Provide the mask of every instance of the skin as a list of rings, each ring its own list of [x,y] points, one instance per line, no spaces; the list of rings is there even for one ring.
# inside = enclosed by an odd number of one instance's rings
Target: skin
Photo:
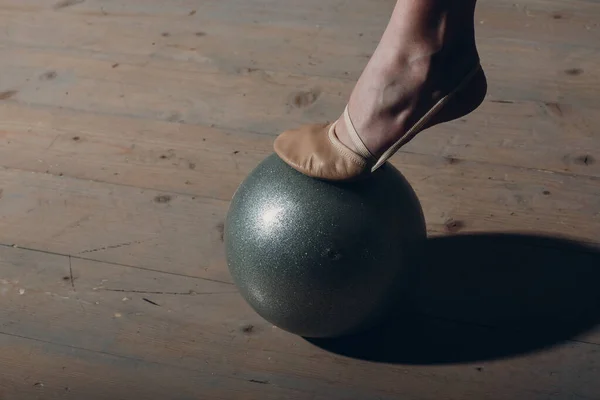
[[[363,141],[372,154],[377,157],[406,133],[408,129],[428,111],[439,98],[457,86],[458,82],[472,69],[479,59],[475,41],[474,24],[475,0],[398,0],[388,25],[373,55],[355,86],[348,102],[349,113],[356,128]],[[485,96],[487,88],[485,77],[482,70],[425,128],[465,116],[479,106]],[[336,130],[337,137],[348,147],[356,149],[348,135],[344,121],[341,117]]]

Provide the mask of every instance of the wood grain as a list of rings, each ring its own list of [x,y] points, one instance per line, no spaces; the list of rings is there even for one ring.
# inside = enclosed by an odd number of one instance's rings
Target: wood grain
[[[300,391],[284,389],[271,385],[267,387],[253,382],[217,377],[212,373],[201,373],[180,368],[176,366],[145,362],[141,360],[98,352],[93,352],[69,346],[61,346],[35,340],[0,334],[1,362],[5,367],[0,374],[0,395],[6,399],[31,398],[56,399],[129,399],[132,395],[140,399],[162,399],[166,398],[187,399],[195,399],[199,397],[218,399],[242,398],[247,399],[278,399],[283,397],[293,399],[304,399],[308,397]]]
[[[238,182],[261,160],[272,151],[272,137],[238,130],[213,128],[185,123],[103,115],[50,108],[26,106],[6,102],[0,105],[0,139],[2,156],[0,162],[4,166],[113,182],[123,182],[129,180],[126,176],[140,178],[139,170],[144,169],[143,177],[170,173],[162,169],[176,170],[178,177],[172,176],[170,191],[189,192],[191,184],[197,194],[228,199]],[[592,150],[595,144],[594,122],[599,116],[591,110],[574,110],[565,106],[551,105],[540,106],[533,103],[508,103],[486,102],[475,114],[463,121],[452,123],[422,134],[401,151],[492,164],[499,164],[595,177],[600,177],[600,158]],[[204,181],[226,173],[227,179],[219,179],[218,184],[227,186],[225,192]],[[151,187],[149,183],[140,182],[138,186]],[[398,166],[399,158],[393,160]],[[224,168],[215,168],[215,163]]]
[[[380,35],[387,22],[394,3],[388,0],[379,0],[368,3],[360,2],[332,1],[327,4],[313,0],[305,2],[303,7],[286,7],[269,0],[250,0],[204,1],[200,4],[196,1],[174,1],[166,5],[158,1],[131,1],[126,4],[116,1],[89,0],[82,4],[53,13],[47,3],[39,0],[27,1],[3,1],[0,10],[43,14],[55,18],[81,17],[128,18],[148,18],[159,24],[167,24],[177,20],[178,26],[199,25],[218,23],[230,25],[233,34],[237,26],[246,23],[286,28],[307,28],[323,30],[331,29],[340,32],[335,39],[338,44],[348,37],[345,32],[352,32],[359,28],[364,35]],[[597,23],[598,9],[593,1],[574,1],[567,4],[560,0],[552,1],[532,0],[522,3],[503,1],[479,0],[477,10],[476,19],[480,26],[480,34],[484,37],[506,37],[541,42],[546,45],[559,44],[597,46],[592,34],[597,34]],[[371,42],[379,40],[375,37],[369,37]],[[278,40],[270,36],[265,40]],[[236,38],[237,43],[246,38]],[[240,12],[231,12],[232,8]],[[173,24],[168,26],[173,29]]]
[[[407,177],[422,200],[430,235],[429,250],[405,305],[416,316],[390,316],[392,331],[342,349],[304,340],[276,329],[249,308],[232,285],[223,254],[223,224],[231,196],[250,170],[271,153],[274,135],[297,124],[337,119],[355,82],[375,48],[395,1],[389,0],[200,0],[0,0],[0,364],[0,398],[153,399],[456,399],[599,399],[600,332],[597,326],[597,271],[600,230],[600,156],[598,150],[600,62],[600,4],[592,0],[478,1],[476,20],[478,44],[489,83],[488,98],[474,114],[421,134],[392,159]],[[491,235],[502,231],[573,238],[589,246],[570,246],[560,240]],[[382,349],[385,357],[356,355],[363,346]],[[524,336],[533,325],[538,329],[533,337]],[[591,320],[579,320],[591,312]]]
[[[191,193],[177,193],[49,175],[8,169],[0,172],[0,179],[3,183],[3,196],[0,200],[0,243],[13,244],[24,247],[158,270],[227,281],[229,277],[223,268],[222,229],[228,207],[227,201],[197,196]],[[500,232],[515,231],[571,237],[598,244],[600,212],[596,178],[579,177],[500,166],[480,169],[477,163],[451,161],[447,159],[403,153],[399,161],[403,171],[421,198],[430,233]],[[159,180],[157,175],[152,176],[153,185],[171,180],[174,172],[169,172]],[[23,224],[22,221],[36,221],[36,224]],[[460,229],[454,228],[456,221],[460,221]]]
[[[90,110],[90,86],[94,86],[99,107],[103,96],[108,96],[124,109],[119,113],[145,116],[140,107],[151,107],[144,111],[156,111],[154,102],[159,101],[181,107],[180,113],[202,112],[202,96],[194,101],[189,93],[210,93],[216,103],[209,104],[216,110],[234,110],[228,116],[232,121],[219,120],[217,115],[190,114],[185,120],[196,123],[201,116],[205,124],[215,123],[221,126],[251,129],[254,124],[240,126],[241,122],[236,123],[235,102],[228,106],[218,102],[220,96],[229,95],[228,88],[237,88],[229,97],[252,107],[268,106],[250,101],[266,91],[278,103],[271,113],[285,115],[299,105],[304,117],[324,117],[329,114],[315,114],[314,108],[327,108],[328,101],[345,102],[355,79],[344,71],[345,78],[322,76],[305,71],[295,74],[285,71],[263,69],[234,60],[212,61],[204,56],[206,62],[180,61],[148,54],[127,58],[106,52],[96,54],[90,51],[54,50],[5,46],[2,67],[7,74],[2,86],[12,85],[14,89],[21,88],[21,99],[37,104],[48,104],[48,92],[61,93],[53,104],[83,110]],[[490,77],[490,99],[510,101],[529,101],[566,104],[575,108],[584,107],[595,102],[595,92],[598,88],[598,74],[593,67],[597,62],[597,51],[576,48],[572,54],[540,48],[532,44],[519,45],[501,41],[493,45],[487,55],[482,48],[482,59],[486,72]],[[294,102],[294,96],[311,89],[321,92],[316,103]],[[39,79],[49,68],[57,74],[50,84],[40,84]],[[364,67],[366,61],[363,53],[362,61],[352,63],[355,77]],[[74,104],[71,100],[80,93],[89,95],[87,101]],[[112,104],[107,104],[96,111],[118,113]],[[279,130],[288,127],[280,125],[258,125],[263,129]],[[527,79],[527,91],[518,83]],[[59,53],[63,57],[47,60],[55,53]],[[129,92],[128,104],[120,96]],[[215,81],[221,74],[228,78]],[[522,65],[515,60],[529,60]],[[66,96],[64,89],[69,89],[70,97]],[[326,57],[336,59],[335,53]],[[155,82],[160,82],[160,89],[155,86]],[[220,63],[228,66],[220,69]],[[148,102],[138,104],[134,100]],[[338,109],[341,104],[333,103]],[[320,111],[326,113],[333,110]]]
[[[222,261],[222,223],[227,210],[227,203],[223,201],[173,194],[118,185],[106,185],[89,181],[7,170],[2,172],[3,194],[0,218],[5,235],[0,238],[0,242],[47,251],[126,264],[142,268],[156,269],[187,275],[228,281],[228,274],[220,268],[215,270],[212,266]],[[36,221],[36,224],[24,224],[17,221]]]
[[[599,345],[571,342],[542,353],[503,360],[486,360],[468,365],[430,366],[409,367],[350,360],[324,351],[303,340],[276,329],[258,317],[249,309],[230,285],[136,269],[12,248],[0,248],[3,300],[0,361],[11,368],[2,369],[2,388],[9,399],[19,393],[43,393],[50,398],[63,396],[99,398],[109,395],[124,399],[123,389],[129,385],[139,391],[141,398],[154,398],[174,390],[186,399],[201,394],[210,398],[257,398],[261,395],[273,398],[393,399],[400,395],[413,398],[435,399],[443,391],[455,398],[464,399],[483,396],[494,399],[509,395],[543,398],[575,394],[593,397],[599,387],[594,379]],[[26,377],[13,371],[27,371]],[[23,274],[22,267],[28,267],[28,273]]]
[[[220,61],[197,64],[146,55],[129,59],[108,54],[54,50],[50,54],[40,50],[7,47],[2,69],[6,73],[0,80],[0,90],[10,94],[4,101],[54,108],[119,117],[130,117],[248,131],[271,135],[303,123],[332,120],[338,117],[352,88],[354,80],[282,73],[243,64],[231,59]],[[597,136],[595,126],[600,123],[596,108],[596,82],[600,82],[600,76],[595,75],[595,52],[575,49],[574,55],[546,52],[546,56],[531,47],[514,48],[512,44],[495,43],[492,47],[499,63],[487,57],[490,86],[488,101],[475,113],[460,121],[435,128],[422,134],[408,145],[404,150],[425,154],[435,154],[503,164],[596,176],[600,174],[593,155],[589,151]],[[525,66],[504,63],[515,58],[532,60]],[[353,65],[357,75],[365,62],[355,63],[345,62],[344,66]],[[563,63],[562,70],[549,70],[543,66]],[[339,60],[337,53],[322,58]],[[522,81],[528,81],[528,90],[522,90]],[[61,59],[53,57],[54,52],[61,52]],[[582,71],[573,76],[564,71]],[[497,151],[490,151],[490,144]]]

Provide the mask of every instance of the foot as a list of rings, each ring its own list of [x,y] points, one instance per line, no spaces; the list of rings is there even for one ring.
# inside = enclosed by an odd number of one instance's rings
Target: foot
[[[465,116],[476,109],[483,101],[487,88],[485,76],[482,69],[477,69],[467,82],[463,82],[480,62],[474,45],[465,40],[466,44],[447,49],[439,49],[423,46],[399,56],[380,51],[374,54],[352,92],[348,105],[348,110],[353,127],[348,126],[348,120],[342,117],[336,122],[335,133],[340,142],[353,151],[360,153],[360,144],[351,139],[350,132],[354,127],[364,145],[375,159],[379,159],[389,149],[401,140],[405,145],[417,133],[438,124],[451,121]],[[461,83],[465,83],[435,115],[416,131],[410,131],[439,101],[459,87]],[[409,133],[412,137],[405,137]]]
[[[464,0],[465,4],[443,0],[399,1],[391,21],[379,45],[353,90],[343,117],[329,125],[311,125],[282,133],[276,140],[274,146],[276,153],[289,165],[308,176],[333,181],[352,180],[369,174],[379,167],[400,148],[420,132],[435,125],[462,117],[476,109],[482,102],[487,90],[485,75],[481,69],[475,43],[473,20],[475,0]],[[444,7],[455,7],[451,11]]]

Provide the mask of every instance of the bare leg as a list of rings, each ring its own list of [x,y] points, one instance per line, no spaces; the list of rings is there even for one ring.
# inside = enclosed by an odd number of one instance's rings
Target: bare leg
[[[373,155],[378,156],[398,139],[429,109],[440,94],[453,88],[478,58],[474,33],[475,0],[398,0],[390,22],[376,50],[352,92],[348,106],[353,122],[363,141]],[[462,117],[480,104],[485,94],[485,79],[462,95],[462,101],[447,108],[431,124]],[[341,119],[336,131],[341,141],[352,149],[353,145],[348,137],[345,122]]]
[[[474,33],[474,15],[476,0],[398,0],[389,23],[377,48],[358,81],[349,99],[348,111],[355,129],[364,144],[373,157],[377,158],[401,138],[443,97],[454,90],[479,62]],[[350,137],[344,118],[340,118],[332,128],[342,145],[329,148],[331,141],[323,141],[313,127],[309,133],[306,129],[282,135],[276,142],[275,149],[285,161],[306,174],[326,179],[342,180],[364,172],[369,168],[368,162],[364,165],[346,150],[344,146],[352,152],[361,153]],[[479,107],[486,93],[486,81],[482,70],[478,70],[477,74],[431,119],[427,122],[423,129],[464,116]]]

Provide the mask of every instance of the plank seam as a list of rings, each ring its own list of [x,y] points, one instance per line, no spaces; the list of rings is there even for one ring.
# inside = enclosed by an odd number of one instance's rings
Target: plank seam
[[[214,279],[195,276],[173,272],[160,270],[144,267],[108,261],[101,260],[56,252],[53,251],[37,249],[19,246],[15,246],[14,244],[10,244],[0,243],[0,247],[19,249],[45,254],[63,257],[67,257],[73,259],[103,263],[116,266],[141,270],[163,274],[188,278],[202,280],[210,282],[219,283],[233,286],[234,284],[230,282]]]

